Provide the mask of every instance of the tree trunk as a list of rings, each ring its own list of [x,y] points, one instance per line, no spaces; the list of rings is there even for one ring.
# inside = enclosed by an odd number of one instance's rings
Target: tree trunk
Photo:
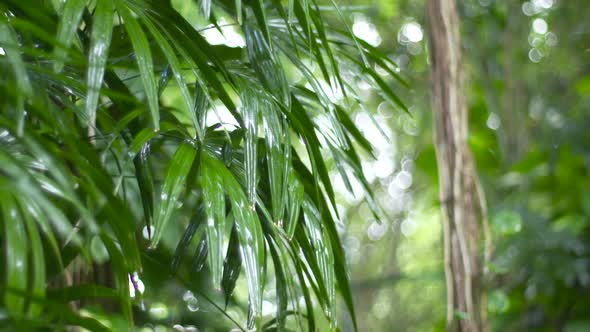
[[[484,302],[485,296],[483,289],[483,264],[480,255],[480,241],[482,233],[486,244],[486,253],[489,253],[489,240],[484,198],[477,178],[474,161],[467,140],[467,113],[461,57],[461,46],[457,8],[454,0],[429,0],[427,6],[428,27],[432,70],[432,104],[435,122],[435,144],[439,173],[440,197],[444,237],[444,257],[447,293],[447,331],[486,331],[487,327]]]

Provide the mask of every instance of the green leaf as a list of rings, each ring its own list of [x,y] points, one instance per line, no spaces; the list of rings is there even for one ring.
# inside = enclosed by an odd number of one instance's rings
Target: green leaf
[[[20,208],[20,214],[26,225],[31,252],[32,272],[29,273],[32,277],[31,286],[31,293],[33,297],[42,298],[44,297],[46,287],[45,262],[41,238],[37,226],[28,212],[25,205],[22,201],[18,201]],[[31,317],[36,317],[41,313],[42,307],[35,302],[29,304],[29,313]]]
[[[148,141],[142,145],[141,149],[137,155],[133,160],[136,172],[136,178],[138,185],[141,198],[145,221],[145,225],[148,232],[148,238],[152,238],[151,229],[154,218],[155,192],[154,183],[149,156],[150,156],[150,142]]]
[[[259,110],[262,106],[261,103],[264,103],[253,88],[248,85],[248,82],[242,82],[240,92],[240,97],[242,104],[241,110],[244,121],[245,137],[245,158],[244,162],[245,166],[246,180],[247,196],[252,208],[256,203],[257,171],[257,154],[258,132],[258,114]]]
[[[5,15],[0,16],[0,42],[9,61],[13,68],[17,85],[15,105],[18,113],[17,126],[17,135],[21,136],[23,132],[25,116],[25,99],[32,96],[33,92],[25,64],[19,52],[18,43],[17,38],[14,31],[7,22]]]
[[[233,174],[226,169],[222,162],[206,153],[203,153],[203,163],[220,174],[222,180],[230,201],[241,246],[246,274],[249,296],[249,306],[252,313],[253,320],[250,329],[255,326],[259,330],[261,322],[260,318],[262,311],[262,297],[263,283],[262,279],[263,273],[262,269],[264,258],[264,243],[261,226],[253,207],[250,203],[240,185],[235,178]]]
[[[385,97],[392,105],[396,105],[409,114],[409,109],[405,105],[402,100],[398,97],[388,85],[376,72],[371,69],[365,68],[362,72],[373,78],[373,79],[377,84],[383,93]]]
[[[336,287],[334,271],[334,258],[330,240],[328,234],[322,226],[319,213],[312,204],[308,200],[304,200],[303,205],[307,234],[312,245],[315,256],[324,285],[327,298],[326,298],[324,310],[332,328],[336,328],[336,315],[335,311],[336,307]]]
[[[241,25],[243,23],[242,16],[242,1],[240,0],[235,0],[235,2],[236,18],[237,22]]]
[[[233,101],[225,89],[215,70],[219,71],[223,77],[230,81],[226,68],[221,59],[222,59],[206,40],[183,17],[165,2],[153,0],[144,0],[145,5],[144,10],[153,22],[157,22],[158,27],[162,30],[169,39],[174,41],[174,45],[178,47],[178,51],[182,54],[186,61],[194,67],[198,67],[199,71],[194,71],[201,86],[210,86],[224,104],[240,124],[242,122],[241,118],[236,111],[236,107]]]
[[[5,250],[5,280],[7,288],[23,291],[27,291],[28,249],[28,240],[25,228],[25,224],[19,214],[16,203],[11,195],[4,192],[0,192],[0,207],[2,211],[6,247]],[[4,296],[5,304],[6,308],[12,315],[19,316],[23,314],[25,302],[23,295],[6,292]]]
[[[160,120],[158,96],[156,81],[154,74],[153,62],[151,52],[146,35],[137,21],[121,0],[117,0],[116,6],[118,12],[124,20],[124,25],[128,33],[135,52],[135,56],[146,96],[152,119],[152,123],[156,132],[160,127]]]
[[[294,171],[291,171],[288,177],[288,197],[289,201],[288,214],[288,221],[285,227],[285,230],[289,238],[293,237],[298,222],[304,195],[304,188],[301,183],[297,178],[297,176]]]
[[[290,289],[293,284],[292,276],[290,275],[289,266],[289,258],[286,253],[286,249],[283,245],[282,239],[274,225],[269,222],[271,221],[259,215],[259,217],[262,223],[264,234],[267,241],[274,268],[276,281],[277,305],[277,312],[275,318],[279,332],[285,329],[285,322],[289,300]],[[297,302],[294,306],[298,306]],[[268,327],[268,323],[264,325]]]
[[[207,241],[206,237],[202,237],[199,243],[195,252],[193,263],[193,268],[198,272],[202,270],[203,266],[204,266],[208,256],[208,252]]]
[[[289,85],[285,75],[284,68],[280,63],[274,54],[268,42],[263,37],[259,30],[246,24],[244,27],[245,38],[250,64],[256,72],[258,77],[263,84],[274,96],[277,100],[284,103],[288,109],[290,102],[289,89]]]
[[[346,129],[359,145],[365,149],[366,151],[370,153],[373,158],[375,158],[374,150],[372,145],[364,136],[357,127],[349,116],[341,106],[335,105],[336,113],[337,111],[337,116],[339,121]]]
[[[242,256],[241,256],[239,239],[235,223],[232,228],[227,251],[223,267],[222,286],[225,297],[225,306],[227,307],[230,298],[234,289],[242,267]]]
[[[3,48],[7,58],[13,67],[18,89],[23,94],[27,96],[31,96],[33,92],[32,86],[28,75],[25,63],[20,55],[19,44],[14,31],[10,26],[3,14],[0,20],[0,43]]]
[[[93,18],[88,60],[87,81],[88,90],[87,95],[85,111],[81,122],[86,126],[94,127],[96,120],[96,110],[98,106],[99,98],[109,51],[112,36],[113,18],[113,5],[112,0],[98,0]]]
[[[210,17],[211,13],[211,0],[198,0],[198,4],[205,17],[206,18],[208,19]]]
[[[177,246],[172,259],[171,266],[172,274],[177,272],[183,257],[187,249],[191,243],[194,236],[204,216],[203,209],[200,205],[196,213],[192,218],[183,235]]]
[[[81,285],[77,285],[60,288],[55,288],[47,290],[47,297],[50,299],[68,302],[72,301],[89,299],[100,298],[118,299],[120,294],[111,288],[106,287],[94,284],[83,284]]]
[[[272,103],[265,102],[261,108],[265,137],[267,162],[267,166],[269,174],[270,192],[273,220],[279,224],[284,224],[284,214],[286,206],[287,194],[288,160],[290,153],[290,146],[288,143],[288,135],[283,128],[283,122],[282,115],[277,107]]]
[[[130,327],[133,326],[132,308],[131,307],[129,283],[129,273],[132,273],[125,263],[125,258],[122,252],[117,247],[111,238],[107,234],[102,234],[101,238],[109,254],[110,260],[116,276],[117,286],[119,293],[119,297],[121,304],[121,308],[124,315],[128,322]]]
[[[56,38],[60,45],[55,45],[54,52],[55,59],[53,68],[56,73],[61,72],[64,66],[64,62],[66,61],[68,50],[74,40],[83,13],[86,6],[86,0],[68,0],[70,1],[65,1],[58,27],[58,30]]]
[[[221,289],[222,274],[223,266],[223,251],[224,235],[226,226],[225,203],[225,195],[223,183],[219,170],[211,168],[207,163],[203,163],[202,168],[202,181],[203,196],[206,218],[205,230],[208,244],[208,257],[209,265],[211,269],[213,284],[217,289]]]
[[[198,150],[193,145],[186,143],[182,143],[176,151],[168,167],[161,194],[160,199],[160,204],[155,224],[154,236],[150,242],[150,247],[155,248],[163,235],[165,228],[171,217],[173,212],[176,208],[176,204],[185,184],[185,181],[193,163]]]
[[[180,91],[183,98],[185,108],[184,111],[187,117],[192,121],[198,137],[202,137],[203,133],[200,129],[199,121],[197,119],[194,110],[195,107],[192,99],[185,79],[182,70],[179,60],[170,44],[151,21],[147,18],[142,21],[149,30],[160,47],[171,69]]]
[[[0,162],[3,166],[3,171],[10,176],[15,192],[27,198],[28,206],[38,207],[39,214],[46,216],[51,222],[57,233],[63,237],[66,237],[74,233],[69,220],[60,209],[59,209],[44,195],[42,190],[38,183],[17,163],[11,155],[7,154],[4,150],[0,150]],[[76,242],[80,239],[76,236],[71,239]]]
[[[251,2],[253,11],[257,21],[258,25],[263,32],[266,40],[271,49],[271,39],[268,22],[267,23],[266,12],[264,6],[264,0],[255,0]]]
[[[334,192],[329,176],[327,168],[325,164],[324,157],[320,151],[320,142],[315,132],[313,123],[303,107],[296,97],[292,96],[292,112],[284,112],[287,116],[296,133],[300,135],[305,140],[308,153],[311,162],[314,175],[315,178],[321,180],[330,201],[333,207],[336,207]],[[318,196],[322,195],[319,185],[319,181],[315,182],[316,191],[315,195]]]

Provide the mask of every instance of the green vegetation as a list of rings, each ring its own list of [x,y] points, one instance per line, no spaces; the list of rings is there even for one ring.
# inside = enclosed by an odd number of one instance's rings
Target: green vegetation
[[[259,330],[268,331],[429,331],[445,329],[446,299],[438,171],[433,142],[429,48],[424,1],[396,0],[365,1],[273,0],[4,0],[0,5],[0,291],[0,330],[199,331]],[[492,331],[587,331],[590,327],[590,115],[589,7],[581,0],[542,0],[520,1],[458,1],[469,121],[469,142],[487,201],[494,249],[479,291],[486,292],[487,320]]]

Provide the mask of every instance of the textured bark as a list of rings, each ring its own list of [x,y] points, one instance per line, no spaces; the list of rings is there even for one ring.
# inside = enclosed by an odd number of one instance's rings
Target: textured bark
[[[487,331],[484,302],[485,298],[483,283],[483,263],[480,254],[480,240],[484,239],[489,253],[489,240],[484,198],[477,177],[473,158],[467,140],[468,131],[467,120],[468,115],[465,97],[464,80],[462,68],[458,13],[455,0],[429,0],[427,6],[428,27],[430,40],[432,75],[432,104],[435,121],[435,144],[439,173],[440,197],[444,237],[444,255],[447,295],[447,331]]]

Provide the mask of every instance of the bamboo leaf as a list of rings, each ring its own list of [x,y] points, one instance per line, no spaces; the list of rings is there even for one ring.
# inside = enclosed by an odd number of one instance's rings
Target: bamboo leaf
[[[202,137],[203,133],[200,126],[194,111],[195,106],[192,99],[185,79],[182,70],[179,60],[169,42],[164,37],[162,34],[150,20],[148,17],[141,21],[143,22],[148,29],[164,54],[179,88],[183,99],[185,108],[184,111],[187,116],[193,123],[193,125],[198,137]]]
[[[247,82],[243,82],[241,85],[240,97],[242,104],[241,110],[244,121],[245,137],[245,158],[244,162],[245,166],[247,195],[249,201],[249,205],[253,208],[256,203],[257,171],[257,154],[258,132],[258,112],[262,105],[259,97],[255,91],[249,86]]]
[[[370,153],[373,158],[375,158],[374,149],[372,145],[365,137],[360,131],[349,116],[342,107],[336,105],[335,107],[337,114],[339,122],[345,127],[348,132],[363,149]]]
[[[287,134],[284,131],[281,119],[282,115],[273,103],[266,102],[262,108],[262,115],[265,135],[266,151],[269,176],[270,192],[273,220],[280,225],[284,224],[284,214],[286,206],[287,194],[286,188],[287,178],[288,162],[287,158],[290,151],[290,147],[286,145],[285,139]]]
[[[213,284],[217,289],[221,289],[223,265],[223,248],[225,227],[226,223],[225,206],[225,194],[223,185],[223,181],[218,170],[212,168],[206,162],[202,166],[202,180],[203,196],[206,218],[205,231],[207,236],[208,248],[208,257],[209,265],[211,269]]]
[[[17,126],[17,135],[21,136],[23,132],[25,113],[24,105],[26,98],[32,96],[32,87],[25,64],[19,52],[17,39],[15,34],[3,14],[0,18],[0,45],[2,45],[7,58],[13,68],[17,85],[15,105],[18,113]]]
[[[129,283],[129,273],[134,272],[129,270],[125,263],[125,259],[122,252],[117,247],[111,238],[107,234],[102,234],[101,238],[109,254],[110,260],[115,271],[119,296],[123,313],[128,322],[129,326],[133,326],[132,308],[131,307]]]
[[[61,45],[56,45],[54,52],[55,59],[54,64],[54,70],[57,74],[62,71],[65,61],[67,57],[68,49],[73,42],[77,32],[83,12],[86,7],[86,0],[68,0],[70,1],[65,1],[58,27],[57,40]]]
[[[98,0],[92,22],[92,29],[90,39],[90,46],[88,54],[87,86],[88,88],[85,111],[81,122],[86,126],[94,127],[96,119],[96,110],[98,106],[101,88],[108,57],[109,47],[111,43],[113,22],[113,5],[112,0]]]
[[[152,124],[157,132],[160,127],[160,121],[158,94],[156,82],[154,74],[153,62],[151,52],[146,35],[137,21],[121,1],[117,0],[116,5],[118,12],[124,20],[124,25],[128,33],[135,52],[135,56],[146,96],[152,119]]]
[[[229,171],[225,167],[222,162],[204,152],[203,157],[203,163],[215,170],[220,174],[225,188],[229,197],[241,247],[242,256],[245,268],[249,295],[249,307],[253,318],[249,323],[249,328],[260,328],[261,324],[262,302],[262,279],[263,273],[262,269],[264,258],[264,243],[261,226],[253,207],[250,203],[240,185]]]
[[[20,291],[27,291],[28,256],[28,240],[25,228],[25,224],[19,214],[17,206],[12,195],[4,192],[0,192],[0,207],[2,211],[6,246],[5,251],[5,271],[6,275],[5,279],[6,287]],[[5,304],[6,308],[12,315],[19,316],[23,314],[25,303],[23,295],[6,292],[4,296]]]
[[[327,298],[326,298],[324,310],[332,329],[336,328],[336,315],[335,311],[336,289],[335,277],[333,268],[334,264],[334,258],[330,240],[326,231],[323,229],[319,213],[315,208],[308,200],[304,200],[303,205],[304,214],[306,222],[305,224],[309,239],[313,247],[317,264],[320,270],[319,274],[322,278]]]
[[[198,0],[198,4],[205,17],[205,18],[209,18],[211,14],[211,0]]]
[[[150,244],[152,248],[156,247],[162,236],[165,228],[171,217],[183,188],[188,174],[194,161],[197,151],[195,147],[187,143],[182,143],[176,151],[168,167],[160,198],[160,204],[155,224],[154,234]]]
[[[294,171],[291,171],[288,177],[288,197],[289,201],[288,216],[288,221],[285,228],[287,234],[289,238],[293,237],[298,222],[304,195],[304,188],[298,179]]]
[[[136,172],[136,176],[142,203],[145,221],[145,225],[148,232],[148,238],[152,238],[151,229],[154,218],[155,192],[154,183],[151,167],[149,156],[150,156],[150,148],[151,144],[148,140],[142,146],[139,152],[133,160]]]
[[[176,273],[179,267],[183,257],[195,234],[200,224],[200,221],[203,219],[204,215],[202,207],[200,206],[194,216],[192,217],[190,222],[177,245],[172,261],[171,266],[172,273]]]
[[[202,237],[199,243],[195,252],[193,263],[193,265],[194,269],[198,272],[202,270],[203,266],[204,266],[208,256],[208,250],[207,241],[206,237]]]
[[[10,26],[5,17],[1,17],[0,20],[0,44],[2,45],[7,58],[13,67],[14,72],[19,92],[27,96],[31,96],[33,91],[25,63],[22,58],[19,51],[19,45],[14,31]]]
[[[41,238],[37,226],[28,212],[25,205],[22,201],[18,200],[20,214],[25,223],[30,245],[32,268],[32,272],[29,273],[32,277],[31,286],[31,293],[33,297],[44,299],[46,286],[45,262]],[[32,317],[37,317],[41,312],[42,308],[37,302],[31,302],[29,306],[29,315]]]
[[[239,239],[235,223],[232,228],[227,251],[223,267],[222,286],[225,296],[225,306],[227,307],[230,298],[234,289],[242,267],[242,256],[241,256]]]

